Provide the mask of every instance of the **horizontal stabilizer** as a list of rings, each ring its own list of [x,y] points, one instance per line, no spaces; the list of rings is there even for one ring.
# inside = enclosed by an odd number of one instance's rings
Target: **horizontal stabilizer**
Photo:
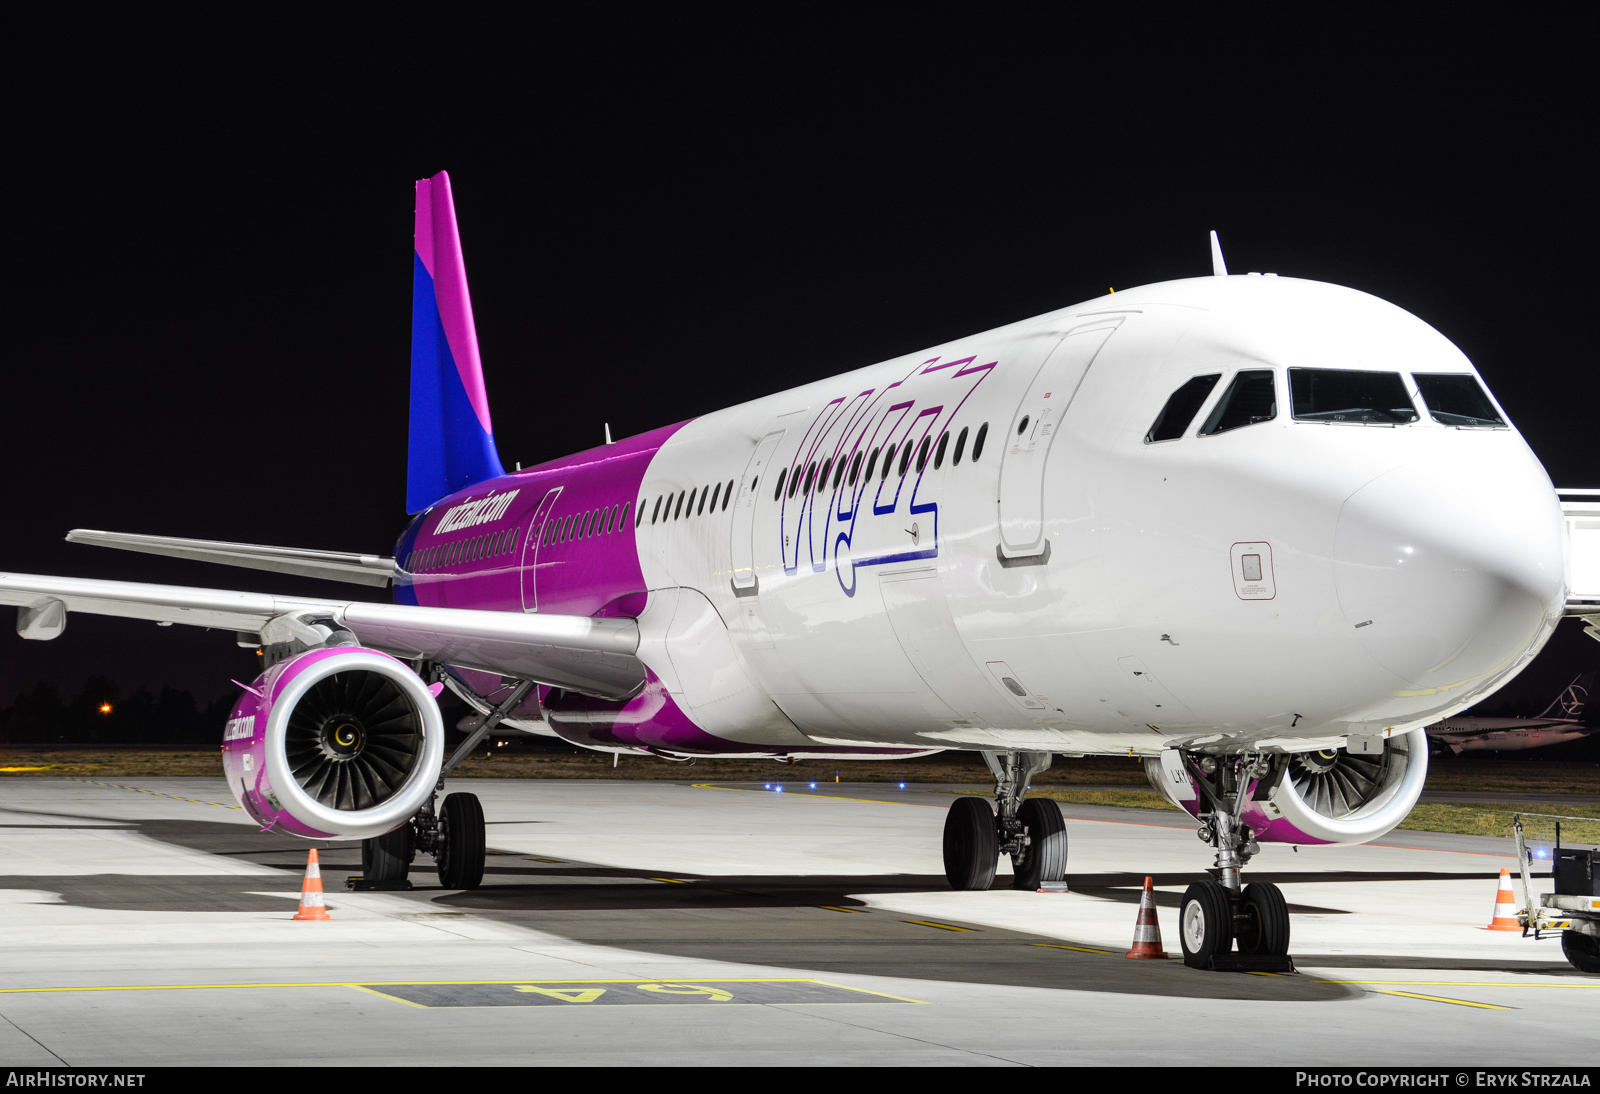
[[[379,587],[389,586],[395,571],[395,559],[374,555],[348,553],[80,529],[73,529],[66,537],[67,541],[206,562]]]

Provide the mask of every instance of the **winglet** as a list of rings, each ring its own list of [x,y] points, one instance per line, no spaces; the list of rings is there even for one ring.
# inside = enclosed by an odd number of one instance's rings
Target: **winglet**
[[[505,474],[496,449],[448,173],[442,172],[416,184],[413,314],[407,490],[407,512],[416,514],[455,490]]]
[[[1213,271],[1214,276],[1227,276],[1228,272],[1225,263],[1217,232],[1213,229],[1210,233],[1210,243]]]

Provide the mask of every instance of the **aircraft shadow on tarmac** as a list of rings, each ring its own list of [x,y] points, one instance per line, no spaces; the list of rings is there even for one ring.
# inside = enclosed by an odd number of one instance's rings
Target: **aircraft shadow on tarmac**
[[[1197,972],[1179,961],[1125,961],[1120,951],[942,917],[928,920],[865,905],[860,896],[943,891],[946,879],[932,875],[703,876],[667,871],[628,870],[563,860],[542,862],[531,856],[493,853],[481,889],[467,891],[435,889],[431,860],[421,855],[413,868],[414,891],[398,895],[417,902],[417,917],[471,915],[597,946],[799,971],[1175,997],[1315,1001],[1355,998],[1361,989],[1301,975],[1273,976]],[[164,819],[126,823],[58,813],[34,813],[41,823],[8,828],[105,828],[129,830],[161,843],[281,870],[283,881],[259,874],[157,875],[103,874],[0,877],[0,889],[51,891],[65,904],[113,910],[290,913],[305,860],[305,842],[228,823]],[[1495,961],[1296,954],[1301,966],[1511,971],[1563,976],[1573,971],[1562,961]],[[1134,905],[1144,876],[1130,873],[1069,877],[1076,893]],[[1481,879],[1482,873],[1305,873],[1259,874],[1276,882]],[[358,845],[337,843],[321,852],[328,899],[336,917],[345,877],[360,870]],[[1290,905],[1298,913],[1341,914],[1338,910]],[[1162,879],[1171,886],[1198,879],[1198,875]],[[1176,894],[1159,893],[1160,904],[1176,906]]]

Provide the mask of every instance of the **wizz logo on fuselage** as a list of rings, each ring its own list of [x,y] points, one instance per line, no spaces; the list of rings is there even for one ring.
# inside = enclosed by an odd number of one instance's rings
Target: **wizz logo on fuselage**
[[[440,520],[433,533],[437,536],[462,528],[490,522],[501,517],[520,492],[515,489],[503,494],[493,494],[455,506],[448,510]]]
[[[822,408],[808,429],[787,471],[779,499],[779,528],[784,571],[792,577],[804,566],[819,574],[832,563],[844,594],[855,596],[857,568],[938,556],[940,546],[938,501],[923,496],[926,475],[942,462],[941,439],[947,436],[968,399],[999,362],[974,365],[975,356],[940,364],[937,357],[922,363],[912,374],[879,390],[869,388],[852,397],[837,397]],[[929,398],[922,390],[941,380],[965,382],[964,389],[938,389],[941,395],[959,396],[947,413],[949,399]],[[931,404],[918,407],[918,395]]]

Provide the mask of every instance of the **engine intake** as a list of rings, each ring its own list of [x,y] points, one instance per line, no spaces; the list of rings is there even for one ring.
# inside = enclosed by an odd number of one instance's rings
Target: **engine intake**
[[[443,761],[444,726],[434,695],[408,666],[388,655],[356,646],[311,650],[269,668],[240,696],[223,736],[224,766],[230,787],[243,809],[265,827],[313,838],[358,839],[384,834],[406,821],[431,798]]]
[[[1250,786],[1240,819],[1250,827],[1259,841],[1309,844],[1366,842],[1384,835],[1404,820],[1420,797],[1428,768],[1428,748],[1425,731],[1420,729],[1386,739],[1381,755],[1361,756],[1339,749],[1294,754],[1289,758],[1288,771],[1266,801],[1255,801],[1255,785]],[[1182,772],[1176,785],[1158,758],[1145,761],[1151,783],[1178,806],[1196,817],[1208,809],[1191,773]],[[1188,800],[1174,787],[1187,779]]]

